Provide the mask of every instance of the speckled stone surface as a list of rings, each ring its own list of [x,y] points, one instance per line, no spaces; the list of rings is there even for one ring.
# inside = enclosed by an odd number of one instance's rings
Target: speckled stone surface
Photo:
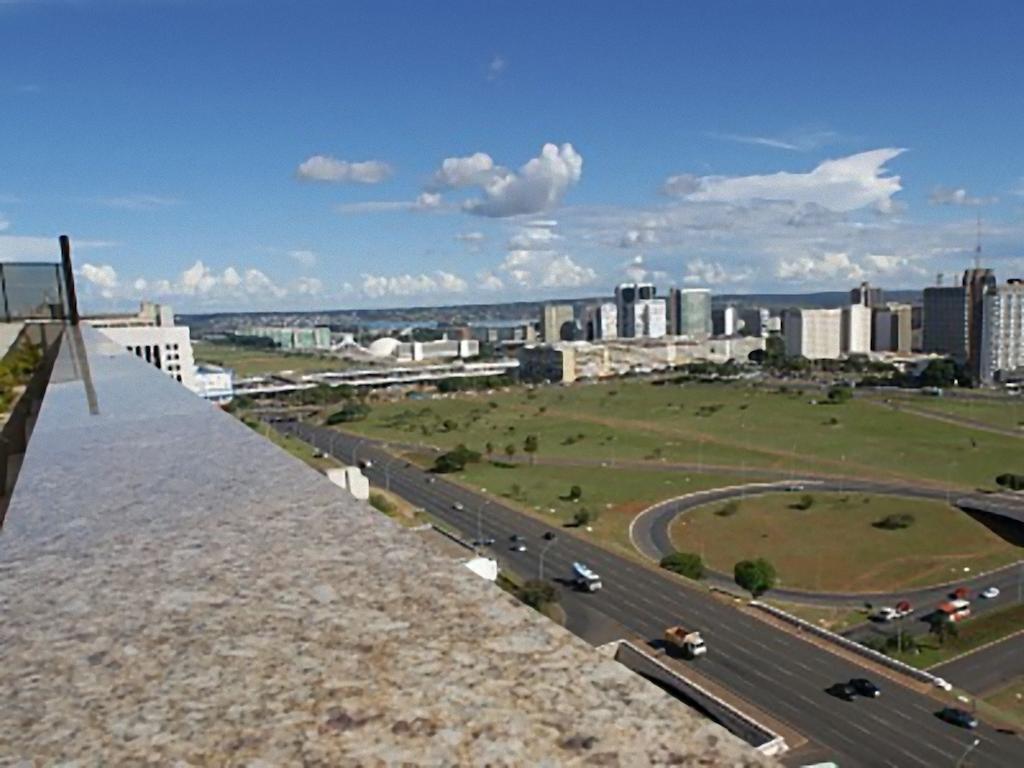
[[[378,514],[242,425],[89,329],[83,329],[85,357],[94,387],[96,413],[90,413],[86,389],[66,336],[0,539],[0,764],[9,765],[488,765],[767,765],[771,762],[639,678]]]

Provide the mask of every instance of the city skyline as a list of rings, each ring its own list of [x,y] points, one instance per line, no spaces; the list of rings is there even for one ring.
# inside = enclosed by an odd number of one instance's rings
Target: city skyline
[[[1010,97],[1022,73],[1015,37],[1023,11],[1011,3],[989,3],[968,11],[950,3],[820,9],[806,2],[777,7],[645,4],[643,14],[631,9],[489,5],[485,12],[462,2],[429,9],[397,3],[341,9],[325,2],[240,9],[239,4],[97,2],[0,4],[1,89],[9,114],[0,148],[0,261],[52,257],[58,232],[72,233],[85,308],[123,307],[148,297],[185,312],[395,307],[608,295],[618,282],[643,281],[729,293],[843,290],[864,280],[891,288],[924,288],[940,272],[958,276],[973,257],[977,216],[983,220],[984,263],[1002,280],[1024,273],[1024,166],[1015,160],[1023,106]],[[982,53],[953,55],[969,39],[985,39]]]

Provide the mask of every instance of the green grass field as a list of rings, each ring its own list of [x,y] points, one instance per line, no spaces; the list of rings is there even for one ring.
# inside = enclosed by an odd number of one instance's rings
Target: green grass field
[[[629,541],[628,531],[630,523],[637,513],[658,500],[729,484],[735,479],[709,474],[694,474],[656,470],[644,471],[603,469],[598,471],[588,468],[519,465],[497,466],[489,461],[467,465],[464,471],[447,475],[446,478],[485,492],[529,513],[558,524],[569,524],[578,509],[586,508],[597,513],[597,520],[591,523],[592,532],[576,529],[580,533],[632,557],[640,557]],[[580,485],[583,497],[575,503],[566,498],[572,485]],[[408,458],[424,463],[423,458],[411,454]],[[482,513],[486,519],[486,504]]]
[[[1002,687],[986,696],[983,701],[987,705],[997,710],[1000,714],[1014,722],[1020,727],[1024,727],[1024,677],[1017,677]]]
[[[981,400],[964,398],[915,396],[891,398],[893,403],[897,405],[904,404],[909,407],[942,416],[947,416],[974,421],[1003,429],[1019,430],[1024,438],[1024,397],[1006,397]]]
[[[529,389],[377,405],[367,420],[349,426],[353,431],[388,440],[448,447],[462,442],[480,451],[490,441],[499,453],[510,443],[521,455],[526,435],[539,437],[538,456],[583,458],[599,460],[643,459],[708,464],[712,473],[714,465],[770,468],[795,475],[808,472],[863,477],[908,479],[969,488],[992,485],[995,474],[1024,471],[1024,451],[1018,438],[993,434],[886,409],[857,400],[841,405],[812,404],[821,392],[781,392],[740,384],[674,384],[657,386],[645,381],[619,381],[610,383]]]
[[[779,575],[779,586],[820,591],[866,592],[918,587],[950,581],[963,574],[965,566],[977,573],[1024,558],[1024,549],[1008,543],[965,514],[941,502],[896,497],[830,493],[811,494],[815,502],[809,510],[794,509],[803,494],[772,493],[743,499],[736,512],[725,517],[722,502],[706,505],[677,518],[670,531],[678,550],[701,553],[710,567],[729,574],[738,560],[764,557],[775,565]],[[883,530],[871,525],[889,514],[912,513],[915,523],[902,530]]]
[[[200,342],[193,342],[194,357],[197,363],[202,362],[223,366],[233,369],[238,377],[275,373],[288,370],[298,373],[309,373],[322,371],[341,370],[347,367],[344,361],[309,354],[284,352],[218,343]]]
[[[1008,637],[1024,628],[1024,604],[1014,606],[966,620],[958,624],[958,637],[949,637],[942,644],[932,635],[923,638],[922,648],[919,653],[890,654],[895,658],[922,669],[930,668],[962,654],[992,642]]]
[[[320,453],[307,443],[291,435],[284,435],[264,424],[258,422],[252,418],[242,418],[243,422],[252,428],[264,437],[319,471],[324,472],[328,469],[341,466],[339,462],[332,458],[320,458],[315,454]]]

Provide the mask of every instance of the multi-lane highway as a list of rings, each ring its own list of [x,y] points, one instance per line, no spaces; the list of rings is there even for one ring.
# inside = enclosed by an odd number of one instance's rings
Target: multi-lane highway
[[[701,672],[805,735],[841,766],[954,766],[976,736],[982,741],[971,753],[969,765],[1004,766],[1024,764],[1024,741],[983,724],[974,734],[943,723],[935,717],[943,702],[874,676],[884,692],[879,699],[847,702],[829,696],[824,690],[834,683],[867,674],[861,666],[748,615],[675,578],[612,553],[560,528],[428,473],[389,454],[370,441],[304,423],[283,423],[275,425],[350,463],[372,460],[367,473],[374,484],[388,488],[470,538],[495,538],[494,556],[520,573],[533,576],[543,570],[546,578],[568,577],[572,561],[583,561],[602,576],[605,588],[594,595],[565,594],[568,607],[584,602],[590,615],[601,615],[648,640],[660,637],[665,627],[682,621],[702,631],[707,639],[710,653],[698,662]],[[513,533],[525,537],[528,551],[516,554],[509,549]],[[543,538],[549,531],[558,537],[552,544]]]

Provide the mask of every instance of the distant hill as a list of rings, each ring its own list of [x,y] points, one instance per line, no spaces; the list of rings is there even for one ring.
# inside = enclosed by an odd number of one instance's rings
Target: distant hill
[[[832,291],[826,292],[795,294],[729,294],[713,295],[712,306],[721,306],[730,304],[740,307],[764,307],[777,311],[791,307],[814,308],[834,308],[845,306],[849,301],[849,291]],[[922,301],[922,290],[884,290],[885,301],[918,304]]]

